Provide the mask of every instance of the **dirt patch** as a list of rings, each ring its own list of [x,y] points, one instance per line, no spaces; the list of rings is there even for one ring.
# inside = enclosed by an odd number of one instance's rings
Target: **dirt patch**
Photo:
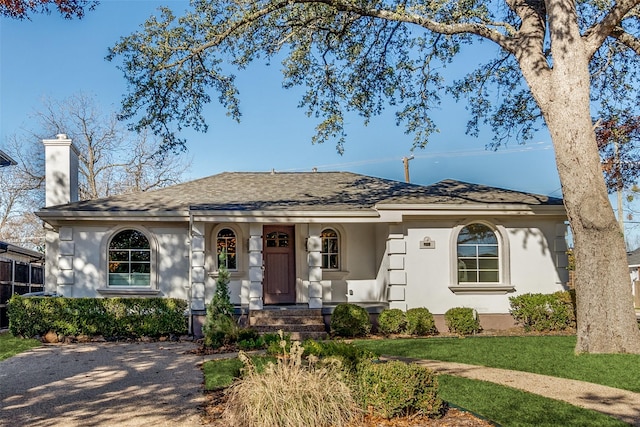
[[[421,416],[400,417],[389,420],[376,417],[367,416],[360,420],[349,425],[349,427],[484,427],[495,426],[495,424],[476,416],[471,413],[454,408],[448,408],[442,417],[437,419]],[[229,427],[222,417],[226,403],[225,389],[208,392],[205,392],[205,399],[203,415],[203,424],[212,427]]]

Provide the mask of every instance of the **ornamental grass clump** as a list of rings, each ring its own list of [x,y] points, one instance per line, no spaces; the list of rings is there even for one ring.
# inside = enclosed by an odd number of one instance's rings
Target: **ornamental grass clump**
[[[288,354],[286,352],[286,343],[283,339],[282,348],[284,353],[275,364],[271,362],[262,373],[258,373],[249,358],[241,352],[239,356],[245,365],[242,378],[236,382],[227,390],[228,400],[224,415],[228,425],[254,427],[336,427],[345,426],[360,414],[349,387],[345,384],[340,367],[330,363],[320,363],[316,357],[309,357],[306,361],[302,359],[303,349],[299,342],[294,342]]]

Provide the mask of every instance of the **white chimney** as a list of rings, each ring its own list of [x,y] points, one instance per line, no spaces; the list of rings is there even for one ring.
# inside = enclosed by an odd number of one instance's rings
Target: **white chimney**
[[[55,139],[45,139],[42,141],[45,147],[45,175],[46,207],[70,203],[78,200],[78,152],[76,147],[72,144],[72,140],[68,138],[66,134],[58,134]]]

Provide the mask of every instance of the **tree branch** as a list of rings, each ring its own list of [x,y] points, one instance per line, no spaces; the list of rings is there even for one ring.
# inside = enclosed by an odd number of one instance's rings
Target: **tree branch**
[[[618,0],[600,22],[597,22],[585,32],[583,37],[589,57],[592,57],[595,53],[603,44],[607,37],[611,36],[615,37],[630,48],[637,52],[636,48],[632,48],[633,44],[629,45],[623,40],[627,38],[620,34],[615,36],[614,33],[621,29],[620,24],[630,10],[640,4],[640,0]]]

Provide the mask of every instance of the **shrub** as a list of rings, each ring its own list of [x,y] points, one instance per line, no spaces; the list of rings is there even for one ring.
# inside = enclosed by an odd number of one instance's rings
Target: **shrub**
[[[405,332],[411,335],[434,335],[438,333],[433,316],[428,309],[422,307],[420,308],[414,308],[407,310],[406,315],[407,322]]]
[[[456,307],[448,310],[447,311],[444,316],[446,324],[450,332],[462,335],[468,335],[476,333],[481,330],[479,320],[475,312],[472,308],[462,307]]]
[[[354,304],[342,303],[336,306],[330,320],[330,328],[333,335],[345,337],[357,337],[366,336],[371,331],[371,323],[368,312],[364,308]]]
[[[406,317],[405,312],[399,309],[384,309],[378,317],[378,331],[384,335],[397,334],[403,332],[405,328],[407,321]]]
[[[344,370],[349,373],[353,373],[361,362],[379,357],[369,350],[355,346],[351,344],[340,341],[330,340],[332,341],[323,341],[307,340],[302,343],[306,355],[312,355],[321,358],[325,358],[334,357],[339,359],[342,363]]]
[[[526,331],[559,331],[574,328],[576,324],[574,306],[570,292],[566,291],[562,291],[551,294],[534,294],[530,293],[508,298],[511,306],[510,312],[516,321],[522,325]]]
[[[415,364],[408,364],[398,361],[384,363],[363,362],[359,367],[355,381],[355,388],[360,405],[373,415],[383,417],[388,419],[393,417],[417,414],[436,416],[440,414],[443,407],[443,402],[438,396],[438,384],[435,374],[430,370]]]
[[[329,365],[322,366],[312,361],[307,365],[303,364],[302,356],[304,349],[296,342],[291,345],[290,353],[280,358],[276,364],[270,363],[261,374],[257,371],[250,360],[242,352],[239,356],[245,365],[244,376],[228,389],[228,403],[224,415],[228,425],[241,425],[249,427],[270,427],[345,426],[358,415],[358,409],[350,389],[344,382],[340,372]],[[283,342],[282,348],[287,344]]]
[[[56,298],[36,297],[24,298],[14,293],[8,305],[9,323],[10,332],[15,336],[30,338],[51,331],[59,335],[70,336],[84,335],[91,336],[101,335],[108,339],[123,338],[156,337],[174,334],[179,335],[187,333],[188,322],[185,314],[187,302],[179,299],[165,298]]]
[[[216,280],[216,289],[211,302],[207,305],[205,322],[202,329],[204,337],[204,345],[208,347],[218,348],[236,342],[238,333],[238,328],[233,317],[233,306],[230,301],[228,285],[230,281],[230,275],[225,265],[226,258],[224,253],[220,253],[219,260],[218,276]]]
[[[237,345],[240,350],[251,350],[262,349],[266,347],[265,341],[263,337],[255,330],[251,328],[244,328],[238,330],[237,337]]]

